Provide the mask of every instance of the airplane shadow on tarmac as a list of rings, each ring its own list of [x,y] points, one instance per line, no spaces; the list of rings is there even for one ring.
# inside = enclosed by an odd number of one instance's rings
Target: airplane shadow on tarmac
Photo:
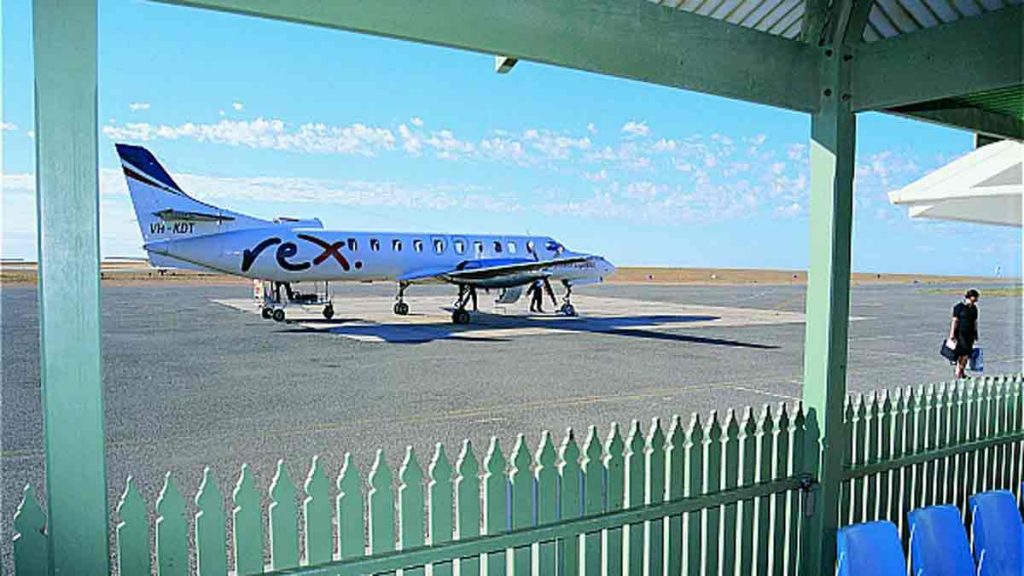
[[[314,319],[297,321],[299,325],[293,324],[286,332],[319,332],[340,335],[362,340],[377,340],[390,343],[416,344],[446,339],[488,342],[508,341],[527,335],[523,330],[529,330],[528,335],[544,335],[549,329],[551,334],[574,332],[615,335],[636,338],[707,345],[769,350],[780,348],[776,346],[733,340],[674,333],[649,329],[658,326],[676,328],[681,324],[719,320],[719,316],[699,315],[646,315],[609,317],[511,316],[474,312],[472,325],[458,325],[445,321],[430,323],[366,323],[362,321],[354,324],[352,319]],[[479,331],[495,332],[500,334],[475,335]],[[509,330],[508,336],[501,336],[500,331]]]

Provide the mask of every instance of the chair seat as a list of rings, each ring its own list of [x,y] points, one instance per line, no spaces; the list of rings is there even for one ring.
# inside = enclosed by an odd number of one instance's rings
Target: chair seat
[[[858,524],[842,528],[837,534],[838,576],[905,576],[907,572],[905,559],[897,528],[892,522],[883,521]]]
[[[974,544],[974,556],[978,564],[980,576],[1024,576],[1024,524],[1014,496],[1010,491],[992,491],[972,496],[969,501],[972,517],[972,528]]]
[[[916,576],[970,576],[975,574],[975,568],[965,528],[962,522],[959,509],[951,505],[940,505],[914,510],[908,514],[911,532],[911,556],[912,573]]]

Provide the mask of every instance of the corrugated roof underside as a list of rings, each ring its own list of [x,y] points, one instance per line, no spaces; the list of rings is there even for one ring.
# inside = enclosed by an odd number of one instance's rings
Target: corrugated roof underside
[[[1024,0],[874,0],[863,36],[863,41],[870,42],[973,17],[1013,5],[1022,4]],[[655,3],[706,16],[790,39],[797,39],[800,35],[807,0],[649,0]]]

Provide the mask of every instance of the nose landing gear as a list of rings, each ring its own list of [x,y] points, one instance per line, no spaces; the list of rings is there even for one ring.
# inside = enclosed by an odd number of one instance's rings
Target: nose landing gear
[[[571,302],[572,291],[572,287],[568,282],[564,281],[562,283],[566,290],[566,292],[563,298],[563,303],[559,310],[561,314],[568,317],[575,317],[578,315],[574,307]]]
[[[394,313],[401,316],[408,315],[409,311],[409,305],[404,300],[404,293],[409,284],[402,282],[399,285],[399,290],[393,310]]]

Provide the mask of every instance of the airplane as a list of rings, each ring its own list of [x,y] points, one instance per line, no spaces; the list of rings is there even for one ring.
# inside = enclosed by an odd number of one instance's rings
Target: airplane
[[[151,266],[163,268],[179,268],[218,272],[264,282],[263,317],[283,322],[288,304],[323,306],[322,315],[329,320],[335,315],[327,283],[395,281],[399,288],[392,312],[403,317],[411,311],[404,294],[412,284],[447,283],[460,288],[452,313],[452,322],[465,325],[472,320],[466,305],[476,301],[476,289],[500,289],[499,303],[514,303],[525,286],[535,284],[555,300],[550,282],[559,282],[566,289],[559,312],[569,317],[577,314],[570,297],[574,286],[601,282],[616,269],[609,261],[598,255],[571,251],[549,236],[366,232],[325,230],[320,219],[279,218],[267,220],[217,207],[187,195],[148,149],[119,142],[116,146]],[[324,294],[302,294],[291,287],[299,282],[324,283]]]

